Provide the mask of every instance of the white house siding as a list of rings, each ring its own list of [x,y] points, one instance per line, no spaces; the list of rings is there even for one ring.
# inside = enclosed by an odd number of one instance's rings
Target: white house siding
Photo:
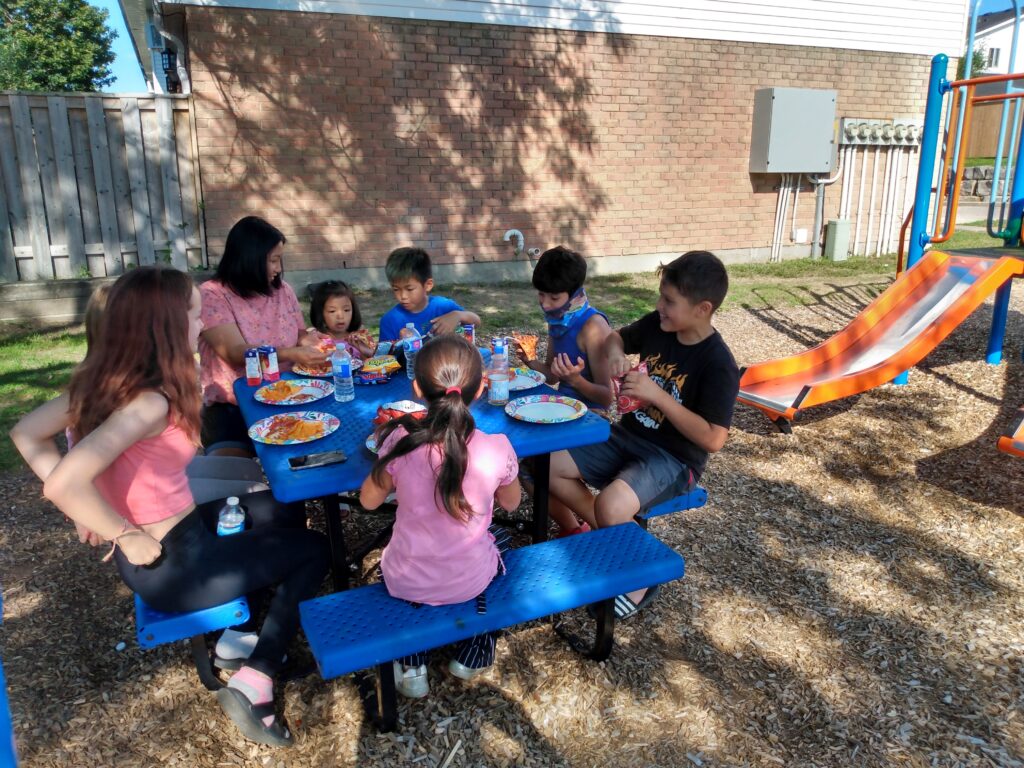
[[[574,0],[306,0],[182,0],[188,5],[327,13],[617,33],[932,55],[942,52],[954,57],[962,52],[967,8],[967,0],[783,0],[648,0],[644,1],[610,0],[583,2]]]
[[[985,68],[984,73],[989,74],[1007,74],[1011,72],[1020,72],[1024,62],[1024,37],[1019,38],[1016,59],[1011,70],[1010,65],[1010,54],[1012,42],[1013,28],[1013,21],[1008,21],[987,31],[978,31],[975,36],[975,47],[984,50],[987,57],[989,51],[994,48],[999,50],[999,62],[997,66]]]

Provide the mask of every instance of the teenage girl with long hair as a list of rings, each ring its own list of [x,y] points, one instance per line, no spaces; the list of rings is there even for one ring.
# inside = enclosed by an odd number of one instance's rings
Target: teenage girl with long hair
[[[192,611],[217,605],[264,588],[273,588],[273,595],[254,649],[218,696],[223,707],[248,738],[268,744],[291,744],[292,736],[273,708],[273,678],[298,627],[298,603],[315,595],[330,564],[326,540],[273,501],[268,493],[247,496],[250,530],[221,538],[214,534],[220,501],[195,505],[184,469],[195,455],[199,440],[201,399],[194,358],[200,331],[201,296],[186,273],[158,267],[139,267],[123,275],[111,289],[98,336],[85,361],[74,372],[67,392],[25,416],[10,433],[15,445],[44,485],[44,496],[82,528],[112,545],[111,553],[123,582],[153,608],[169,612]],[[53,437],[70,426],[74,447],[62,458]]]
[[[379,456],[361,490],[360,503],[369,510],[378,507],[393,489],[397,492],[397,509],[392,538],[382,554],[381,572],[390,595],[413,602],[434,605],[456,604],[480,596],[502,567],[500,552],[507,547],[507,534],[491,527],[494,502],[510,512],[521,502],[517,457],[505,434],[490,435],[477,430],[469,406],[483,390],[481,357],[475,348],[459,336],[443,335],[426,343],[416,357],[414,394],[427,402],[427,416],[419,421],[407,416],[383,425],[378,436]],[[467,680],[493,663],[495,635],[485,634],[460,642],[448,669],[456,676]],[[405,695],[418,698],[428,694],[426,653],[395,662],[396,688]]]

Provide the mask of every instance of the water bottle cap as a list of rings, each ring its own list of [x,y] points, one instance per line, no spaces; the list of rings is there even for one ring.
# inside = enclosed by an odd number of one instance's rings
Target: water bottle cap
[[[240,501],[238,496],[232,496],[228,497],[226,501],[228,506],[238,506]]]

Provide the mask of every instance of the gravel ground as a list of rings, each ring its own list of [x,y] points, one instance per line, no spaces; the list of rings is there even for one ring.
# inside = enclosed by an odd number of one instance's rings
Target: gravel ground
[[[455,683],[444,674],[441,655],[433,662],[431,698],[400,705],[400,732],[380,736],[365,723],[351,677],[327,682],[311,677],[284,685],[284,700],[298,743],[293,750],[274,750],[245,743],[194,677],[184,644],[144,652],[135,645],[131,595],[96,553],[74,543],[71,528],[39,496],[39,486],[25,472],[0,477],[0,554],[5,610],[0,640],[22,763],[26,766],[551,766],[755,766],[1024,765],[1024,534],[1024,462],[996,451],[995,441],[1024,400],[1021,342],[1024,337],[1024,304],[1018,296],[1011,307],[1006,365],[982,363],[990,313],[983,308],[912,373],[908,387],[888,386],[804,413],[789,436],[778,433],[758,412],[740,408],[728,445],[711,462],[705,481],[709,505],[653,522],[652,531],[687,557],[687,574],[638,619],[619,628],[611,660],[599,665],[578,658],[541,622],[517,628],[500,641],[495,668],[471,684]],[[838,331],[871,297],[871,292],[837,282],[817,287],[814,305],[776,310],[732,309],[716,322],[742,365],[798,351]]]

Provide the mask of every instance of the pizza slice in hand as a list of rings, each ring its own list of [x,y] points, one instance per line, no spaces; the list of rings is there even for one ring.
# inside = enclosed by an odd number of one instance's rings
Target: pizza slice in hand
[[[519,348],[521,355],[528,361],[536,359],[537,355],[537,347],[539,339],[538,335],[513,333],[512,338]]]

